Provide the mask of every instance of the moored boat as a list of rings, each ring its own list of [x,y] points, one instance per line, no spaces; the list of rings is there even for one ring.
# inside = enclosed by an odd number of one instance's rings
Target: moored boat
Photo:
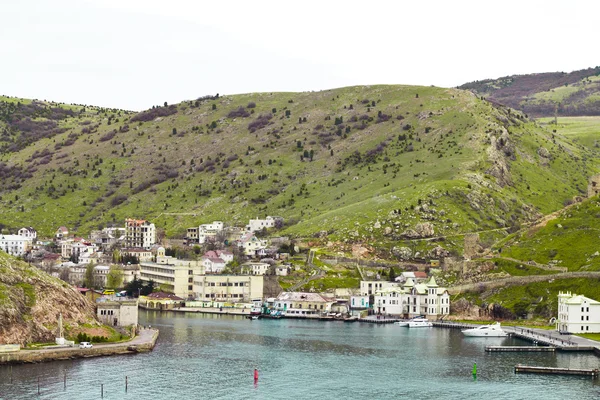
[[[501,329],[501,326],[499,322],[494,323],[496,324],[485,325],[474,328],[462,330],[462,332],[465,336],[476,337],[503,337],[507,336],[507,333]]]
[[[408,327],[411,328],[431,327],[433,326],[432,322],[425,318],[414,318],[408,322]]]

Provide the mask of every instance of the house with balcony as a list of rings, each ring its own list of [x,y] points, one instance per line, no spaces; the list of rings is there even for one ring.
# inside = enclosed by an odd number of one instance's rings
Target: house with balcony
[[[438,319],[450,313],[450,297],[447,289],[438,286],[434,277],[431,277],[427,283],[416,283],[410,278],[401,286],[390,286],[376,291],[374,297],[373,309],[376,313],[400,316],[406,318],[411,318],[417,316],[424,315],[431,319]]]

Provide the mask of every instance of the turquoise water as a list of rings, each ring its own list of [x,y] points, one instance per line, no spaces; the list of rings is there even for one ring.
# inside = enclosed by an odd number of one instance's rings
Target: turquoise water
[[[100,399],[102,383],[105,399],[388,399],[396,398],[425,399],[461,399],[490,394],[499,399],[600,399],[600,382],[591,378],[537,375],[515,375],[512,368],[519,363],[534,365],[579,368],[599,368],[600,359],[588,353],[484,353],[485,344],[516,345],[528,343],[508,338],[463,338],[459,331],[437,328],[411,329],[389,325],[280,319],[252,321],[232,316],[148,312],[141,312],[141,323],[159,327],[161,332],[155,351],[145,354],[12,366],[13,384],[10,384],[10,367],[0,367],[0,399]],[[475,381],[471,374],[473,361],[478,363],[478,375]],[[260,370],[258,383],[253,382],[253,371],[256,366]],[[42,395],[37,396],[37,380],[39,376]],[[63,374],[67,372],[67,389],[63,389]],[[125,394],[125,376],[128,376],[129,391]]]

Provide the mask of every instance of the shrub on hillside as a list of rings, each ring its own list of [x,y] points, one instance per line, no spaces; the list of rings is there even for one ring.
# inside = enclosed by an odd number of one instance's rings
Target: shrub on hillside
[[[251,115],[250,114],[250,113],[240,106],[235,110],[230,111],[227,115],[228,118],[235,118],[240,117],[245,118]]]
[[[136,121],[144,122],[151,121],[159,117],[165,117],[177,113],[177,107],[174,105],[166,107],[156,107],[139,113],[135,115],[131,118],[131,122],[138,122]]]
[[[249,123],[248,128],[251,133],[252,133],[259,129],[266,127],[270,122],[273,116],[272,114],[261,114],[253,121]]]

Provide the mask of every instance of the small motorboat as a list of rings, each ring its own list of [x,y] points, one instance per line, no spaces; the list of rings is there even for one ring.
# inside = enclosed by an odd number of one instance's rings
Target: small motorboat
[[[465,336],[476,337],[503,337],[507,336],[507,333],[501,329],[501,326],[499,322],[497,322],[494,324],[480,326],[475,328],[462,330],[462,332]]]
[[[413,328],[432,327],[433,326],[432,322],[425,318],[414,318],[408,322],[408,326],[409,328]]]
[[[252,315],[248,317],[250,320],[257,320],[261,317],[258,315]]]
[[[405,321],[407,320],[403,321],[398,321],[394,322],[394,325],[404,327],[408,327],[409,323],[409,321]]]

